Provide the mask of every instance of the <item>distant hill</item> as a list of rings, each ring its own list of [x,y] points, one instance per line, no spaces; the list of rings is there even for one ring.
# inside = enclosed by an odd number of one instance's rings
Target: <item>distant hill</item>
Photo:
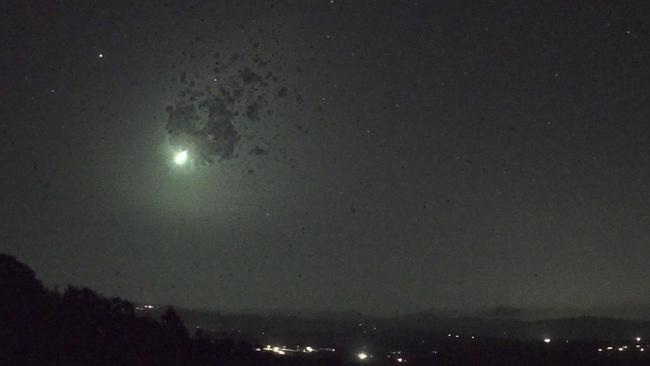
[[[427,314],[420,314],[402,318],[398,320],[404,327],[422,330],[426,329],[431,331],[446,332],[464,335],[474,335],[503,338],[522,339],[541,339],[546,337],[575,340],[629,340],[641,335],[650,334],[650,321],[631,320],[602,317],[584,317],[531,320],[526,320],[506,318],[482,317],[434,318]]]
[[[312,337],[316,334],[329,336],[323,338],[344,338],[399,331],[411,331],[425,332],[442,336],[452,333],[453,335],[491,337],[497,338],[538,340],[546,337],[575,340],[629,340],[640,335],[650,335],[650,321],[588,316],[567,317],[547,319],[525,319],[531,315],[520,309],[498,309],[474,316],[454,316],[454,313],[429,311],[397,317],[374,317],[356,313],[327,313],[320,317],[318,313],[298,314],[277,314],[223,313],[206,310],[199,311],[179,308],[179,313],[190,327],[198,327],[224,335],[247,337],[261,340],[279,338],[283,339],[294,338],[303,339]],[[155,314],[157,312],[141,310],[145,313]]]

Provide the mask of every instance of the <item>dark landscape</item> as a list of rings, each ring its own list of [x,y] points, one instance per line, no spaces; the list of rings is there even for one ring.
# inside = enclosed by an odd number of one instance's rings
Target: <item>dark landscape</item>
[[[379,318],[365,317],[360,314],[329,314],[325,317],[292,315],[241,315],[189,310],[176,311],[173,307],[147,304],[136,305],[122,298],[106,298],[87,288],[46,289],[28,266],[7,255],[0,255],[0,315],[3,325],[0,335],[3,350],[0,354],[0,363],[10,365],[277,365],[350,365],[359,364],[392,365],[402,364],[417,365],[517,365],[523,363],[534,365],[643,365],[650,361],[644,349],[649,346],[639,334],[650,334],[650,322],[588,317],[534,321],[470,318],[438,318],[429,314],[415,315],[399,318]],[[446,330],[454,331],[445,335]]]

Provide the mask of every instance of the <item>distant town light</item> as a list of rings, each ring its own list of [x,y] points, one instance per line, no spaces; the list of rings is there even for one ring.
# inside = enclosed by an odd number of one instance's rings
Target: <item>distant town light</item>
[[[285,352],[281,350],[280,350],[276,353],[280,355],[285,355]]]
[[[602,352],[604,350],[602,348],[598,348],[598,352]]]
[[[310,352],[309,353],[314,351],[314,349],[312,347],[308,346],[306,346],[305,349],[306,352]]]
[[[623,347],[619,347],[618,350],[620,352],[624,351],[624,348]]]
[[[640,352],[644,352],[646,350],[644,348],[640,348]]]
[[[395,360],[399,363],[403,363],[405,360],[401,357],[399,357]]]
[[[613,347],[612,346],[608,346],[607,349],[608,350],[613,350]]]
[[[366,353],[362,352],[361,352],[357,354],[357,358],[360,360],[365,360],[369,357],[368,356]]]
[[[639,342],[643,339],[641,337],[637,337],[635,338],[636,342]]]
[[[546,338],[543,340],[545,344],[546,342],[547,344],[551,342],[551,339],[550,338]]]

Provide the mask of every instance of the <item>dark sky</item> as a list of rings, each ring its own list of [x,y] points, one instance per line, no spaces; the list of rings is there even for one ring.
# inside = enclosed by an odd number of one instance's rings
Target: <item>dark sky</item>
[[[272,309],[352,310],[379,314],[406,313],[440,306],[465,310],[500,304],[529,307],[571,306],[589,309],[608,305],[648,303],[650,270],[650,31],[648,2],[477,2],[308,0],[283,2],[209,1],[148,2],[6,1],[0,10],[0,193],[0,249],[29,264],[47,285],[75,283],[138,301],[225,310]],[[173,157],[191,135],[190,163],[175,167]],[[191,130],[183,107],[198,111],[197,120],[213,130]]]

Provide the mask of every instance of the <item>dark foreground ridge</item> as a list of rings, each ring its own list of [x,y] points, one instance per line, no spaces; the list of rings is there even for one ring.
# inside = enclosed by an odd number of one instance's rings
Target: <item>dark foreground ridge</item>
[[[453,339],[439,342],[435,353],[417,349],[415,345],[393,357],[390,353],[370,352],[361,360],[352,349],[324,353],[295,353],[281,356],[277,353],[267,352],[253,339],[248,340],[221,337],[198,330],[191,335],[174,309],[170,307],[163,311],[159,321],[137,315],[133,304],[121,298],[108,299],[87,288],[68,287],[63,293],[45,288],[28,266],[8,255],[0,254],[0,365],[252,365],[392,365],[396,364],[421,365],[647,365],[650,359],[646,354],[637,352],[595,352],[596,343],[578,342],[551,347],[540,342],[487,338],[470,342],[460,342]],[[405,343],[417,343],[413,333],[395,330],[395,334]]]

